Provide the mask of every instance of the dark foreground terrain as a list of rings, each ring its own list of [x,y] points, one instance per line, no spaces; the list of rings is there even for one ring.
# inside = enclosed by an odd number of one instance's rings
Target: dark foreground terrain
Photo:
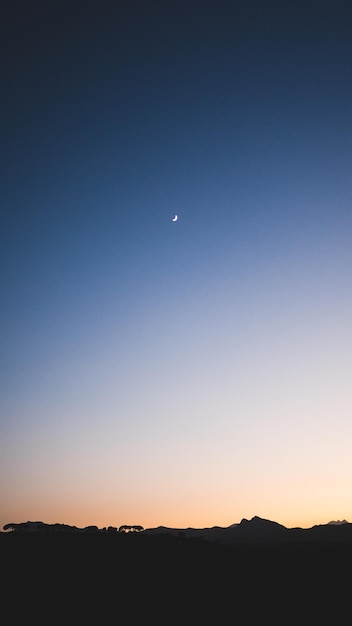
[[[142,533],[9,533],[0,533],[2,606],[4,615],[9,611],[7,623],[14,624],[23,622],[77,624],[140,624],[148,621],[164,625],[176,622],[183,624],[251,624],[260,619],[270,623],[285,624],[295,622],[301,624],[318,624],[323,619],[334,624],[350,615],[352,542],[324,542],[238,543],[230,545],[177,535],[167,534],[150,535]]]

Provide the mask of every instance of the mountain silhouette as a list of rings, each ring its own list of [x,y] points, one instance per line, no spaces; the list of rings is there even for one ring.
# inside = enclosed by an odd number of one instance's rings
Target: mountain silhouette
[[[258,516],[255,516],[249,520],[243,518],[240,523],[224,527],[215,526],[210,528],[196,529],[192,528],[180,529],[170,528],[162,526],[151,529],[146,529],[143,533],[152,535],[163,534],[181,535],[191,538],[202,538],[208,541],[214,541],[223,544],[229,544],[243,542],[248,543],[318,541],[352,541],[352,524],[344,520],[343,522],[332,522],[322,525],[316,525],[308,529],[298,528],[288,528],[283,525],[276,522],[262,518]]]
[[[281,524],[255,515],[251,520],[244,518],[239,522],[226,527],[217,526],[199,529],[195,528],[174,528],[162,526],[146,529],[139,525],[114,527],[100,529],[93,525],[82,528],[65,524],[48,524],[38,521],[29,521],[21,523],[9,523],[3,526],[4,531],[12,531],[12,533],[55,533],[60,534],[64,533],[95,534],[107,533],[112,534],[124,534],[128,531],[146,536],[166,535],[193,539],[201,539],[226,545],[240,543],[262,543],[328,541],[352,541],[352,524],[346,521],[332,521],[326,524],[318,525],[305,529],[299,527],[293,528],[288,528]]]

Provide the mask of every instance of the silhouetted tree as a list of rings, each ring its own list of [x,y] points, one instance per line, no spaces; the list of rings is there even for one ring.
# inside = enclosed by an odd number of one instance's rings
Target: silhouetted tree
[[[145,529],[140,525],[123,525],[119,527],[119,532],[139,532]]]

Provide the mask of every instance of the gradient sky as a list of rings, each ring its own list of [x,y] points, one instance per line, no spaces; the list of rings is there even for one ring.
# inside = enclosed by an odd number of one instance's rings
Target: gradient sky
[[[0,525],[31,520],[102,526],[129,524],[182,527],[226,526],[257,514],[289,526],[307,526],[344,518],[352,522],[352,289],[352,49],[350,4],[338,1],[140,2],[13,2],[2,17],[1,188],[1,324]]]

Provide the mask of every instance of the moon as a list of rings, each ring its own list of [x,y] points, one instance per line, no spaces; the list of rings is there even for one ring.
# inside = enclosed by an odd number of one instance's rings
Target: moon
[[[176,222],[178,220],[178,216],[176,213],[172,219],[173,222]]]

